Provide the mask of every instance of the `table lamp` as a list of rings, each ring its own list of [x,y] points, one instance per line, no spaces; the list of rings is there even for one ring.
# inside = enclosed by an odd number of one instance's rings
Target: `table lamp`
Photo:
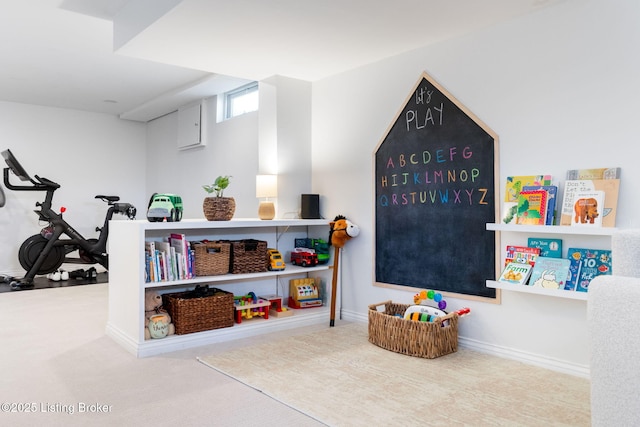
[[[261,220],[272,220],[275,216],[275,207],[273,201],[267,200],[270,198],[277,197],[277,175],[256,175],[256,198],[265,198],[266,200],[260,200],[258,215]]]

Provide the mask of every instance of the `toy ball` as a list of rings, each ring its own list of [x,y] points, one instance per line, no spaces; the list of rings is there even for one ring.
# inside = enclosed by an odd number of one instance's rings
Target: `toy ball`
[[[427,293],[428,300],[429,299],[433,299],[434,297],[435,292],[433,290],[429,290]]]
[[[445,310],[447,305],[445,300],[441,300],[439,301],[438,302],[438,308],[441,310]]]

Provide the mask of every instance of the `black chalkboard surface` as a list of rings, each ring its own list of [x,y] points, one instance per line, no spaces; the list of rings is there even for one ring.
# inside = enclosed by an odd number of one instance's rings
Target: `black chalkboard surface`
[[[425,73],[418,82],[375,152],[375,280],[377,285],[394,285],[422,289],[432,289],[475,297],[496,298],[496,289],[486,287],[486,280],[494,280],[497,276],[495,232],[486,230],[486,223],[494,223],[498,217],[496,180],[497,162],[497,136]]]

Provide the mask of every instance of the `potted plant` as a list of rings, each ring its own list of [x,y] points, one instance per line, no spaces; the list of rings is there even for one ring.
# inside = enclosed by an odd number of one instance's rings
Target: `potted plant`
[[[209,194],[215,193],[215,196],[205,197],[203,204],[203,210],[206,219],[210,221],[223,221],[230,220],[233,216],[235,212],[235,199],[232,197],[223,197],[224,190],[228,187],[231,176],[218,176],[213,184],[209,185],[203,185],[203,189]]]

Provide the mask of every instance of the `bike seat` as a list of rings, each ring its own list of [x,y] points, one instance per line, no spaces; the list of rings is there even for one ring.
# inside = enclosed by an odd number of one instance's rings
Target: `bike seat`
[[[101,199],[108,202],[116,202],[120,200],[119,196],[110,196],[100,195],[96,195],[95,198],[97,199]]]

